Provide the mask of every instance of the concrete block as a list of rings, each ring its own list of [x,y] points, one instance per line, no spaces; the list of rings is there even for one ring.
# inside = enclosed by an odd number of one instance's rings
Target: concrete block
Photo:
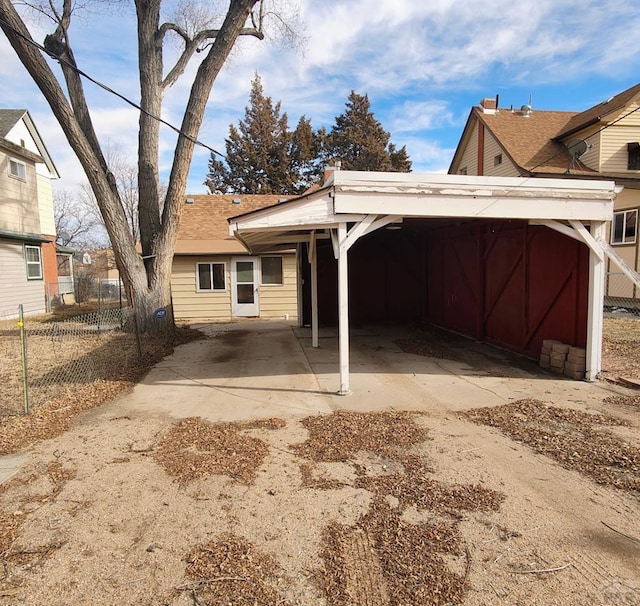
[[[561,344],[561,342],[557,340],[551,339],[544,339],[543,342],[543,348],[551,350],[552,346],[555,344]]]
[[[557,353],[568,354],[570,347],[569,345],[559,342],[558,343],[554,343],[552,346],[552,351],[553,353]]]
[[[540,362],[539,364],[541,368],[545,368],[546,369],[550,368],[550,357],[548,354],[542,353],[540,356]]]
[[[575,359],[580,359],[578,358],[586,359],[586,351],[584,348],[574,347],[573,346],[569,348],[569,350],[568,355],[573,357]]]
[[[575,371],[565,371],[564,375],[575,380],[583,380],[585,376],[585,372]]]
[[[585,373],[586,367],[584,362],[580,363],[576,363],[567,361],[564,366],[565,372],[574,372],[572,373],[580,372],[583,374]]]

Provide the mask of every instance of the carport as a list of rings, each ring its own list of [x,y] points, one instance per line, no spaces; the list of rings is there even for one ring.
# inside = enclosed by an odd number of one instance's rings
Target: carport
[[[402,248],[397,267],[417,267],[418,283],[408,296],[415,299],[416,319],[427,319],[455,331],[533,356],[543,338],[557,338],[564,322],[575,323],[574,345],[587,345],[587,380],[595,380],[601,368],[602,310],[604,293],[606,224],[612,219],[616,186],[610,181],[481,177],[473,176],[362,172],[332,170],[321,188],[274,206],[229,219],[231,233],[253,253],[296,247],[309,264],[310,320],[313,346],[318,347],[320,296],[318,272],[320,252],[330,250],[337,266],[337,320],[339,332],[340,395],[349,394],[349,296],[350,276],[349,251],[362,239],[396,232],[395,241],[379,239],[378,257]],[[360,261],[351,280],[371,275],[366,259]],[[392,284],[385,284],[385,292],[403,292]],[[442,251],[453,242],[460,242],[447,253]],[[561,270],[555,270],[573,256],[571,263]],[[393,279],[388,276],[376,276],[376,282]],[[451,320],[453,308],[457,321]]]

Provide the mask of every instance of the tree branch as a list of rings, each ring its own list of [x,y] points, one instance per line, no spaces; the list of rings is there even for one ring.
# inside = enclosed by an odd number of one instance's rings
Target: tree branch
[[[208,29],[199,31],[193,38],[190,38],[187,32],[181,27],[174,23],[163,23],[158,32],[160,39],[163,39],[168,32],[172,31],[181,37],[185,44],[185,48],[172,68],[171,68],[162,82],[162,89],[165,90],[172,86],[184,72],[190,60],[193,56],[195,52],[200,52],[206,48],[208,44],[212,44],[220,33],[221,29]],[[263,41],[264,35],[260,28],[255,26],[255,21],[253,28],[244,28],[239,32],[238,36],[253,36]],[[206,44],[204,44],[208,41],[213,41]]]

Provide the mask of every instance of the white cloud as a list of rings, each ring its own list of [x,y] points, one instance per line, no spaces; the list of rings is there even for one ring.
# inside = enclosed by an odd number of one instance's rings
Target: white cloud
[[[299,0],[301,15],[306,24],[304,55],[278,44],[244,38],[214,83],[199,139],[222,152],[229,125],[242,119],[254,73],[259,71],[267,95],[282,103],[282,110],[288,112],[291,127],[303,113],[317,126],[331,126],[336,115],[342,113],[350,90],[368,93],[375,113],[397,144],[406,144],[415,168],[446,169],[469,108],[489,91],[505,93],[516,86],[531,88],[556,85],[570,93],[571,82],[605,75],[626,82],[640,71],[640,58],[633,42],[640,28],[640,8],[633,3],[616,3],[599,0],[538,0],[534,3],[515,3],[511,0],[493,0],[490,4],[465,0],[324,0]],[[71,34],[80,68],[135,101],[139,98],[133,9],[120,9],[103,16],[73,23]],[[4,86],[0,106],[29,108],[65,180],[78,180],[78,166],[40,93],[27,76],[4,37],[0,33],[0,78],[12,86]],[[137,112],[115,97],[86,82],[90,103],[98,108],[93,120],[100,136],[134,153],[137,145]],[[162,117],[176,126],[180,124],[197,60],[167,95]],[[171,163],[176,134],[163,126],[161,130],[161,166],[166,175]],[[198,188],[204,179],[209,151],[196,147],[190,185]],[[39,24],[36,39],[43,39],[47,24]],[[434,133],[447,144],[430,143],[430,133]],[[609,90],[623,90],[614,81]],[[447,128],[450,135],[440,137]]]

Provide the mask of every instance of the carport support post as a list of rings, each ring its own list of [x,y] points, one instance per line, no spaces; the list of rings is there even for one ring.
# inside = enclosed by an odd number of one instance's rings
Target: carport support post
[[[588,307],[587,342],[586,355],[586,373],[585,377],[587,381],[596,381],[601,368],[603,325],[605,274],[605,263],[604,258],[600,258],[596,252],[591,248],[589,258],[589,284]],[[596,240],[605,238],[605,222],[592,220],[590,234]]]
[[[312,347],[317,348],[319,347],[318,313],[318,290],[317,267],[317,257],[316,234],[314,230],[310,235],[309,252],[309,261],[311,265],[310,271],[311,277],[311,313],[312,343]]]
[[[348,308],[348,257],[347,234],[347,223],[338,223],[338,290],[339,324],[339,352],[340,374],[340,386],[339,395],[348,395],[350,392],[349,379],[349,331]]]

